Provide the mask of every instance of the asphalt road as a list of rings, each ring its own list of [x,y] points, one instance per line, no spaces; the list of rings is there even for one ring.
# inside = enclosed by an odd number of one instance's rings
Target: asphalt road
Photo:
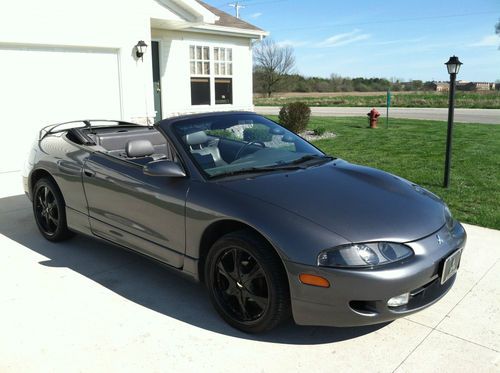
[[[466,225],[468,238],[455,285],[444,298],[426,310],[390,323],[373,326],[353,328],[301,327],[290,322],[265,335],[247,335],[233,329],[223,322],[210,304],[203,286],[189,282],[146,259],[105,243],[79,235],[66,242],[52,243],[42,238],[35,225],[30,203],[22,191],[19,173],[0,174],[0,222],[0,372],[173,372],[177,373],[206,372],[300,372],[328,373],[336,371],[404,373],[411,372],[500,372],[500,231]]]
[[[441,120],[446,121],[448,116],[448,109],[444,108],[391,108],[389,117],[399,118],[437,120]],[[500,109],[455,109],[455,122],[481,123],[490,124],[500,124]],[[312,115],[317,116],[364,116],[372,109],[368,107],[311,107]],[[278,115],[280,107],[256,106],[255,111],[260,114],[271,115]],[[385,108],[377,108],[384,118],[386,114]]]

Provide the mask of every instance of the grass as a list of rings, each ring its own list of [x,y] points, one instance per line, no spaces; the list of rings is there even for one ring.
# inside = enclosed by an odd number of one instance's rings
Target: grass
[[[383,92],[379,94],[367,95],[348,95],[342,96],[334,95],[330,96],[309,94],[303,97],[296,97],[280,96],[280,93],[276,93],[274,97],[268,98],[254,98],[255,105],[260,106],[281,106],[287,103],[298,101],[303,102],[310,106],[339,107],[386,107],[386,94]],[[393,92],[391,106],[396,107],[423,107],[444,108],[448,107],[448,92],[423,92],[403,93]],[[456,92],[456,108],[479,108],[500,109],[500,91],[474,92]]]
[[[430,190],[446,201],[456,218],[464,222],[500,230],[500,126],[494,125],[459,123],[455,124],[454,131],[451,178],[449,190],[442,188],[446,137],[446,123],[439,121],[391,119],[389,130],[385,128],[385,123],[381,122],[381,129],[367,129],[367,118],[339,118],[312,117],[309,129],[322,128],[337,134],[337,138],[320,140],[313,143],[326,153],[352,162],[378,168],[403,177],[416,183]]]

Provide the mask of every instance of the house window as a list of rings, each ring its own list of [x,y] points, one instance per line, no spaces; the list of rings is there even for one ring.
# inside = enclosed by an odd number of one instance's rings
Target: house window
[[[214,68],[216,76],[232,76],[232,48],[214,48]]]
[[[195,78],[191,77],[191,99],[192,105],[210,105],[210,78]]]
[[[190,59],[191,75],[210,75],[210,51],[209,47],[203,46],[205,47],[199,46],[190,46]]]
[[[221,77],[228,77],[232,76],[232,48],[216,48],[214,50],[214,73],[216,77],[215,80],[215,104],[232,104],[232,78],[218,78]]]
[[[210,95],[210,49],[206,46],[190,46],[190,61],[191,83],[191,101],[192,105],[210,105],[211,100]]]
[[[231,104],[233,103],[232,90],[232,76],[233,72],[232,49],[228,48],[191,45],[189,49],[190,57],[191,91],[191,105]]]
[[[215,104],[232,104],[232,78],[215,78]]]

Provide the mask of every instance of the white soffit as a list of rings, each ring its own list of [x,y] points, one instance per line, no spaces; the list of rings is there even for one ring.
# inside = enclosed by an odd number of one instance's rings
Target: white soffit
[[[229,34],[235,36],[255,38],[261,38],[270,34],[266,31],[233,27],[221,26],[214,24],[220,18],[195,0],[151,0],[151,9],[150,14],[152,27],[161,29],[178,30],[182,29],[186,31],[226,35]]]
[[[203,23],[208,24],[213,24],[220,18],[214,14],[197,2],[193,0],[150,0],[150,17],[160,24],[171,25],[177,28],[183,25],[187,26],[189,24],[199,24]]]

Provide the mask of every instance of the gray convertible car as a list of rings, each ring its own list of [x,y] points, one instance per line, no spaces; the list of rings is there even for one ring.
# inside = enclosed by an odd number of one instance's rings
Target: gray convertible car
[[[441,200],[423,188],[397,176],[328,156],[303,139],[264,117],[248,112],[228,112],[178,117],[161,121],[152,126],[141,126],[120,121],[79,121],[44,127],[32,149],[23,177],[26,194],[32,200],[35,220],[42,235],[50,241],[63,241],[77,232],[98,238],[144,255],[205,284],[214,307],[229,324],[245,332],[254,333],[268,331],[291,316],[299,325],[354,326],[386,322],[418,311],[438,301],[453,286],[467,234]]]

